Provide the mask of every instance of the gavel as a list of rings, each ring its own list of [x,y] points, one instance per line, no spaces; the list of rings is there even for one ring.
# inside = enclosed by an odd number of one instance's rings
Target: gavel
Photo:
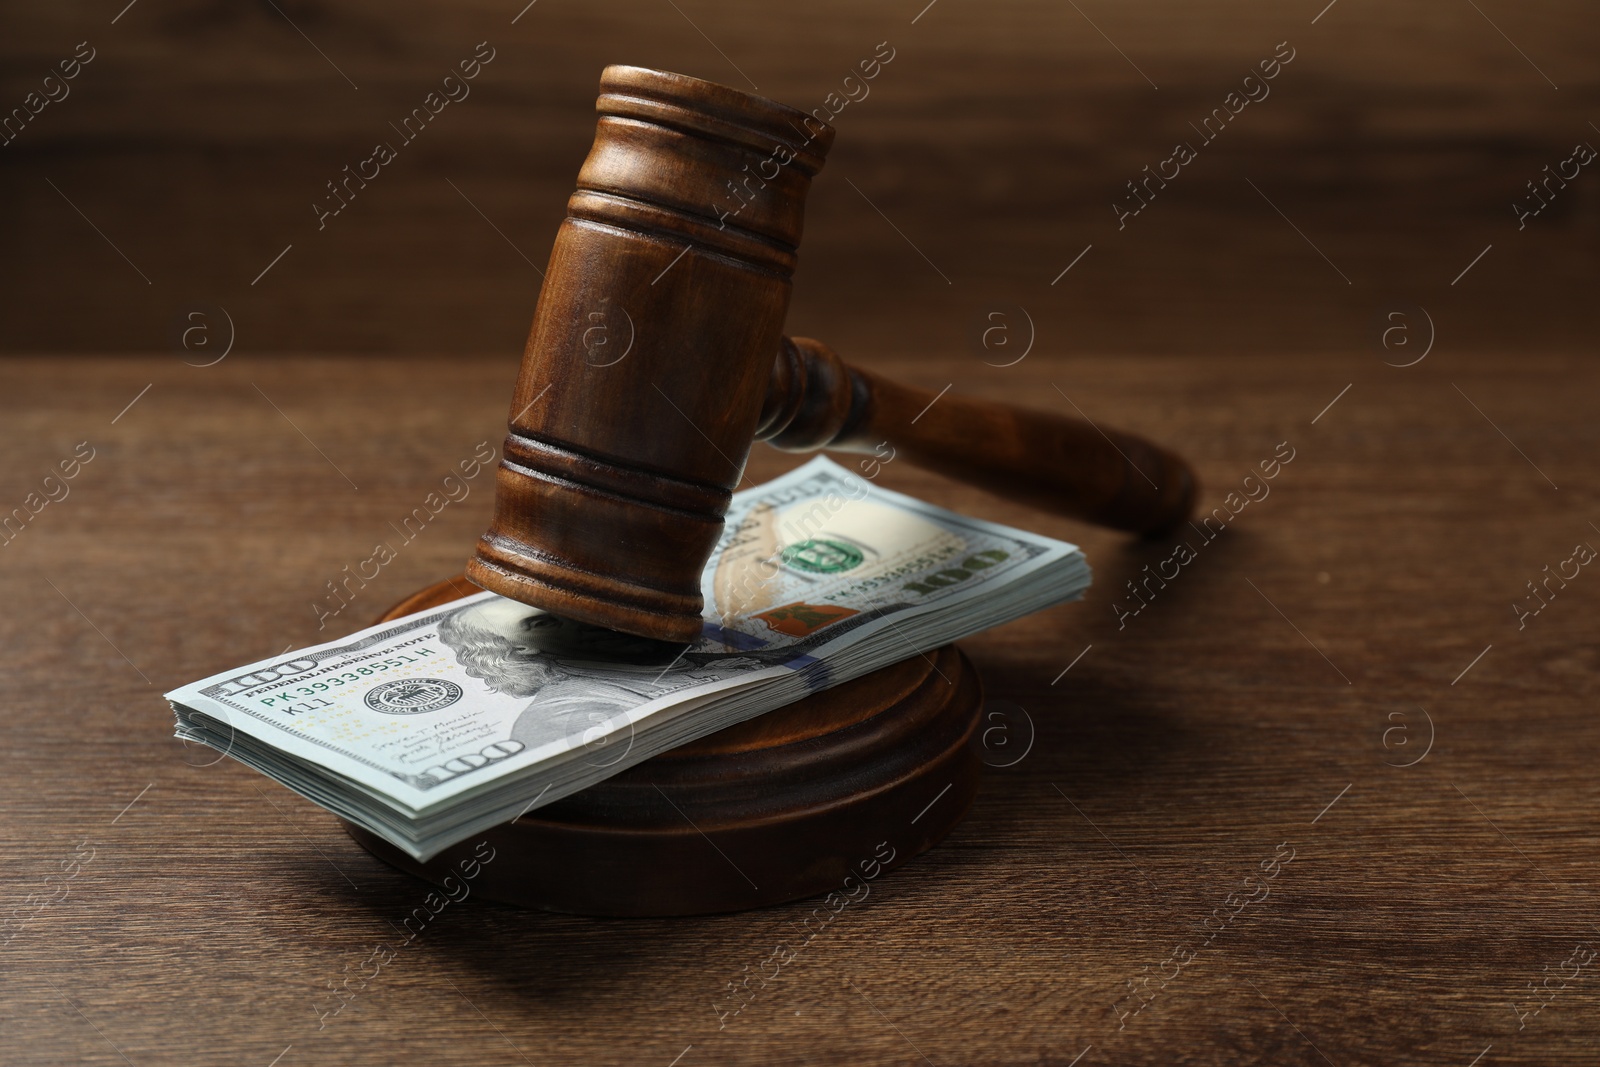
[[[1053,414],[908,387],[847,364],[818,340],[782,337],[809,184],[821,169],[836,131],[811,115],[752,94],[686,76],[630,66],[609,66],[601,77],[596,136],[558,232],[516,384],[490,524],[466,569],[467,578],[486,589],[569,618],[664,641],[689,642],[702,632],[701,579],[754,440],[785,450],[892,451],[897,458],[1055,513],[1133,533],[1157,535],[1189,517],[1198,482],[1181,458],[1136,436]]]

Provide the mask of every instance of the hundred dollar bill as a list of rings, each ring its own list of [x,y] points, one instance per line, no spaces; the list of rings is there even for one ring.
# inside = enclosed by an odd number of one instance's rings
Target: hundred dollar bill
[[[599,781],[660,752],[881,667],[1082,594],[1091,577],[1081,552],[1071,544],[962,515],[883,489],[820,457],[778,479],[735,495],[722,536],[703,574],[704,622],[700,638],[686,645],[652,641],[569,620],[487,592],[207,678],[166,694],[177,717],[176,737],[224,752],[420,858]]]

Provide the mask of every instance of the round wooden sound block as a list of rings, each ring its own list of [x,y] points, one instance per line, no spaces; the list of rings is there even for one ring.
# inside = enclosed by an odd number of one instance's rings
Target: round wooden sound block
[[[373,854],[402,870],[438,883],[475,857],[481,864],[473,892],[502,902],[569,913],[602,916],[665,916],[737,911],[835,891],[847,892],[935,845],[959,822],[976,793],[980,762],[973,740],[983,698],[977,672],[952,644],[880,670],[649,759],[604,781],[462,843],[422,864],[364,829],[345,823],[352,836]],[[459,576],[422,590],[384,614],[379,622],[454,600],[479,591]]]

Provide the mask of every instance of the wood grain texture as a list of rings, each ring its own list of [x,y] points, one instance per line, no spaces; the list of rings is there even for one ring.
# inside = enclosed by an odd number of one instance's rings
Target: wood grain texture
[[[596,133],[556,241],[510,404],[510,427],[496,476],[496,509],[465,574],[481,587],[574,619],[662,640],[689,642],[701,632],[701,576],[720,535],[732,490],[740,482],[785,320],[808,190],[834,134],[801,112],[720,84],[638,67],[610,66],[602,76]]]
[[[1587,566],[1520,630],[1511,603],[1595,533],[1596,372],[1586,356],[1469,357],[1441,349],[1406,371],[1383,366],[1372,352],[1224,359],[1084,357],[1066,368],[1029,360],[1002,370],[963,354],[863,361],[875,371],[936,391],[1047,405],[1055,382],[1093,419],[1164,439],[1197,465],[1205,514],[1288,441],[1295,458],[1121,630],[1112,603],[1133,603],[1123,584],[1171,557],[1171,543],[1144,545],[1037,513],[896,463],[880,483],[982,516],[1081,541],[1097,573],[1087,599],[963,642],[1010,737],[988,767],[972,812],[944,845],[875,883],[870,899],[848,906],[721,1030],[714,1007],[796,933],[811,903],[746,915],[676,921],[595,921],[539,915],[472,900],[447,908],[322,1030],[316,1013],[425,896],[424,888],[365,855],[330,816],[245,769],[175,743],[161,691],[228,666],[350,631],[404,594],[460,567],[489,515],[485,473],[404,543],[396,529],[482,441],[498,442],[516,362],[509,358],[272,359],[240,354],[202,371],[169,357],[7,361],[0,415],[8,439],[0,502],[16,507],[84,440],[95,455],[0,551],[5,745],[0,751],[0,905],[10,917],[66,890],[0,946],[0,1015],[6,1064],[329,1064],[700,1064],[909,1063],[1011,1065],[1104,1063],[1471,1064],[1589,1064],[1600,1035],[1600,982],[1590,967],[1533,1016],[1528,984],[1559,977],[1575,943],[1598,941],[1600,787],[1594,778],[1600,581]],[[316,602],[384,540],[398,556],[318,633]],[[1206,948],[1202,925],[1230,896],[1247,897],[1282,844],[1295,858]],[[1139,1015],[1125,982],[1172,972],[1179,948],[1196,956]],[[770,478],[798,460],[757,447],[750,477]]]
[[[716,0],[565,2],[514,2],[142,0],[111,24],[125,4],[70,0],[0,12],[0,108],[14,108],[85,38],[99,56],[0,153],[0,223],[11,253],[0,259],[0,348],[162,350],[190,301],[228,308],[244,351],[514,351],[521,343],[574,173],[592,139],[594,87],[605,64],[631,62],[745,87],[806,110],[822,105],[884,40],[897,52],[862,99],[838,113],[839,140],[814,192],[790,328],[852,352],[898,340],[908,350],[954,348],[1000,304],[1024,305],[1041,325],[1041,353],[1350,350],[1388,297],[1411,299],[1456,321],[1451,344],[1479,349],[1571,347],[1600,325],[1586,286],[1596,267],[1600,182],[1586,172],[1520,233],[1510,205],[1581,139],[1600,144],[1600,25],[1585,0],[1352,3],[1271,4],[1022,0],[983,4],[834,0],[756,4]],[[1111,208],[1147,165],[1154,168],[1284,40],[1295,60],[1122,231]],[[461,103],[451,103],[411,142],[392,131],[483,40],[498,51]],[[381,141],[393,141],[400,156],[321,231],[312,205]],[[824,329],[844,306],[863,312],[849,337]],[[1502,290],[1518,314],[1497,316],[1482,301],[1488,289]],[[1458,287],[1449,282],[1490,242],[1496,248]],[[76,211],[74,204],[153,282],[149,285]],[[1049,284],[1090,243],[1095,247],[1058,285]],[[289,244],[295,247],[257,284],[250,283]],[[1284,219],[1324,252],[1350,285]]]

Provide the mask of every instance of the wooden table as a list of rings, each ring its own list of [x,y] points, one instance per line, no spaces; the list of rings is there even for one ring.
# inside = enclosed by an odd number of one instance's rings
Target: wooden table
[[[1098,574],[1088,598],[965,642],[992,700],[991,769],[972,813],[944,846],[874,885],[762,987],[755,975],[813,904],[689,921],[599,921],[525,912],[472,900],[452,906],[319,1030],[331,986],[356,973],[426,891],[363,853],[326,813],[241,766],[174,742],[162,691],[217,670],[358,628],[391,601],[460,567],[488,514],[488,479],[441,512],[320,635],[313,603],[482,441],[498,444],[515,363],[508,358],[275,358],[238,354],[205,369],[168,357],[9,360],[0,405],[7,450],[0,508],[19,506],[82,441],[94,457],[0,549],[6,731],[0,899],[0,1059],[9,1064],[452,1064],[1151,1063],[1591,1063],[1600,1033],[1600,959],[1600,876],[1595,704],[1600,576],[1570,560],[1578,543],[1597,544],[1595,364],[1578,358],[1459,356],[1440,348],[1414,367],[1385,367],[1377,350],[1315,357],[1028,359],[1010,368],[888,351],[870,365],[920,384],[1036,403],[1149,434],[1191,456],[1205,482],[1204,507],[1268,487],[1195,552],[1134,616],[1124,582],[1164,568],[1176,540],[1143,545],[1031,513],[898,464],[883,483],[975,514],[1082,541]],[[1547,567],[1577,572],[1522,629],[1512,606]],[[797,459],[758,449],[750,473],[770,477]],[[730,985],[749,979],[743,1010],[718,1028]],[[1244,478],[1292,449],[1293,458],[1266,484]]]
[[[595,132],[595,93],[605,64],[634,63],[716,81],[810,111],[863,89],[843,81],[885,43],[895,59],[837,115],[838,138],[810,195],[791,328],[846,346],[840,309],[869,309],[930,348],[981,318],[984,302],[1051,306],[1079,351],[1224,353],[1348,347],[1344,326],[1371,316],[1374,293],[1411,299],[1450,323],[1454,348],[1565,350],[1600,331],[1600,303],[1592,299],[1600,179],[1562,164],[1579,141],[1600,143],[1600,29],[1591,0],[1262,4],[1214,0],[935,2],[928,0],[672,0],[606,0],[604,4],[517,0],[354,0],[166,8],[124,1],[0,7],[1,119],[34,92],[61,93],[41,81],[86,38],[98,57],[0,153],[1,350],[78,352],[158,347],[198,304],[226,306],[253,351],[509,351],[521,343],[557,226]],[[393,130],[482,40],[497,56],[413,143]],[[1114,210],[1182,141],[1201,154],[1125,227]],[[325,226],[314,209],[382,140],[399,155]],[[1235,89],[1258,96],[1214,139],[1204,123]],[[1278,52],[1296,56],[1269,84],[1242,81]],[[1494,247],[1458,286],[1450,283],[1491,242]],[[1068,281],[1048,285],[1092,243]]]

